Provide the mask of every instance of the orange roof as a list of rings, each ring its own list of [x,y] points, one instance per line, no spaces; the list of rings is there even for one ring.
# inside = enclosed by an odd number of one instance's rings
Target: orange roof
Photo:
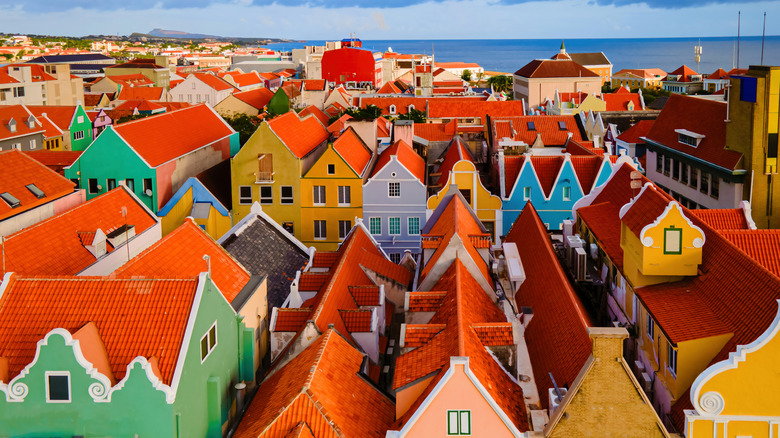
[[[236,133],[219,115],[206,105],[202,104],[162,114],[125,123],[114,127],[115,131],[151,167],[156,167],[171,160],[202,148]],[[192,129],[195,125],[199,129]]]
[[[694,70],[684,65],[672,72],[668,74],[664,81],[671,81],[668,76],[671,75],[676,75],[680,77],[673,82],[691,82],[691,76],[699,74],[694,71]]]
[[[0,106],[0,140],[4,140],[38,133],[45,134],[44,128],[37,120],[33,123],[32,127],[28,126],[27,121],[31,118],[36,119],[34,115],[23,105],[15,105],[5,106]],[[15,132],[12,133],[8,125],[12,118],[16,125]]]
[[[276,319],[271,329],[275,332],[298,332],[307,321],[310,314],[310,309],[304,308],[305,309],[291,308],[277,308]]]
[[[450,144],[443,160],[436,173],[440,174],[436,181],[436,185],[442,186],[446,185],[451,171],[455,164],[460,161],[463,160],[469,161],[473,163],[473,159],[470,152],[463,143],[459,137],[455,137]]]
[[[750,229],[744,210],[739,207],[734,209],[702,209],[688,210],[691,214],[718,231],[733,230],[746,230]]]
[[[138,74],[118,75],[107,76],[107,78],[117,83],[124,85],[154,85],[154,81],[139,73]]]
[[[381,115],[386,116],[390,115],[390,106],[395,104],[396,110],[396,114],[400,115],[408,113],[410,105],[419,110],[425,111],[429,102],[442,101],[453,103],[461,103],[465,106],[470,103],[474,103],[486,100],[486,96],[458,97],[392,97],[359,97],[359,104],[362,109],[370,105],[378,106],[382,111]]]
[[[387,82],[374,94],[401,94],[402,92],[400,89],[391,82]]]
[[[50,169],[58,173],[63,174],[62,169],[74,163],[82,153],[82,151],[60,151],[41,150],[37,151],[26,151],[25,154],[46,166]]]
[[[332,252],[318,251],[314,253],[314,257],[312,260],[312,267],[317,268],[329,268],[333,266],[338,260],[340,256],[340,252]]]
[[[414,136],[422,138],[430,142],[441,141],[445,141],[449,142],[458,132],[458,128],[457,119],[454,119],[450,122],[445,124],[439,123],[414,123]]]
[[[208,73],[193,73],[190,75],[217,91],[230,90],[235,90],[236,88],[232,85],[223,79],[219,77],[214,74]]]
[[[553,186],[563,164],[563,156],[559,156],[531,155],[530,160],[545,196],[549,196],[553,188]]]
[[[396,416],[394,403],[368,381],[369,379],[361,373],[364,355],[354,348],[335,330],[330,329],[325,331],[316,341],[283,367],[265,380],[261,385],[246,412],[234,436],[238,438],[284,438],[300,431],[302,421],[313,436],[324,437],[346,436],[352,437],[382,438]]]
[[[212,280],[229,303],[233,301],[250,279],[250,274],[189,217],[183,224],[116,270],[113,275],[120,277],[151,277],[174,278],[197,276],[201,272],[210,270]],[[203,259],[204,255],[209,255],[209,262]]]
[[[19,201],[19,205],[15,207],[10,206],[7,202],[0,200],[0,221],[8,218],[52,201],[73,192],[75,187],[74,183],[63,177],[36,160],[17,150],[0,151],[0,166],[3,170],[0,174],[0,193],[8,193]],[[43,196],[39,197],[28,188],[29,185],[33,185],[42,192]]]
[[[645,142],[640,137],[646,137],[650,131],[655,121],[653,120],[641,120],[619,135],[618,139],[631,144],[641,143]]]
[[[138,87],[126,86],[121,88],[117,100],[141,100],[156,101],[163,100],[165,93],[165,87]]]
[[[408,293],[409,301],[409,312],[435,312],[441,306],[446,295],[446,291],[440,291],[424,292],[417,291]]]
[[[334,149],[350,166],[357,176],[362,176],[366,172],[367,168],[371,161],[373,155],[371,151],[351,127],[342,133],[339,137],[333,144]]]
[[[348,114],[344,114],[334,122],[328,126],[328,130],[334,137],[338,137],[345,128],[345,121],[352,119],[352,116]]]
[[[153,102],[145,100],[127,100],[120,104],[115,107],[113,111],[121,111],[126,110],[132,112],[136,109],[139,111],[146,111],[151,112],[155,111],[164,110],[164,108],[161,104],[157,102]]]
[[[719,231],[723,236],[733,244],[757,262],[767,270],[780,277],[780,230],[774,229],[748,230],[749,229],[733,229]]]
[[[425,169],[426,167],[425,160],[416,153],[407,143],[402,140],[398,140],[380,154],[377,160],[372,176],[374,176],[390,162],[392,156],[395,156],[398,162],[400,163],[422,183],[425,184]]]
[[[589,194],[595,182],[603,162],[603,157],[597,156],[569,156],[576,175],[578,179],[584,195]]]
[[[385,138],[390,137],[390,129],[391,123],[385,118],[381,116],[376,119],[377,123],[377,138]]]
[[[273,92],[266,88],[260,88],[251,90],[238,92],[234,92],[233,96],[257,109],[263,109],[269,102],[274,95]]]
[[[516,244],[526,276],[515,296],[517,308],[532,307],[533,317],[525,330],[525,341],[528,348],[535,379],[541,398],[542,406],[548,408],[547,389],[553,387],[549,374],[551,372],[559,386],[571,387],[591,352],[591,342],[587,330],[591,323],[583,305],[558,260],[547,232],[532,204],[528,202],[507,235],[505,241]]]
[[[307,79],[303,81],[304,89],[308,91],[325,91],[327,83],[327,81],[323,79]]]
[[[320,121],[323,126],[327,126],[330,117],[320,109],[314,105],[310,105],[302,110],[299,114],[300,118],[302,119],[309,115],[313,115],[317,119]]]
[[[329,133],[316,117],[310,117],[302,119],[293,110],[266,122],[271,129],[295,156],[300,159],[307,155],[317,147],[328,139]]]
[[[330,278],[330,273],[326,272],[303,272],[300,277],[299,290],[304,291],[317,291],[324,285],[325,285]]]
[[[583,142],[583,138],[575,116],[568,116],[536,115],[534,116],[510,117],[492,118],[494,127],[503,126],[500,130],[495,128],[494,144],[506,137],[516,141],[521,141],[529,145],[533,144],[538,135],[542,141],[545,146],[563,147],[569,139],[569,133],[573,134],[570,138],[577,142]]]
[[[114,279],[99,277],[84,277],[26,278],[14,273],[8,282],[0,300],[0,357],[8,358],[9,378],[14,377],[34,359],[37,342],[43,339],[48,332],[56,328],[63,328],[73,334],[87,324],[94,323],[105,346],[113,377],[120,381],[125,375],[129,364],[137,357],[156,358],[162,382],[170,386],[173,376],[198,285],[198,279]]]
[[[246,87],[246,86],[262,84],[264,83],[263,81],[255,71],[253,71],[246,73],[240,73],[236,71],[228,73],[238,86],[239,87]]]
[[[610,93],[602,94],[601,97],[606,103],[606,111],[629,111],[628,103],[633,103],[633,111],[639,111],[644,109],[638,93],[630,93],[625,88],[619,87],[617,91]]]
[[[18,83],[20,82],[9,75],[8,75],[6,71],[0,71],[0,84],[9,84]]]
[[[480,100],[476,101],[460,100],[446,98],[444,99],[430,99],[428,103],[427,114],[428,118],[473,118],[480,117],[484,123],[487,115],[491,118],[502,117],[522,116],[525,115],[524,103],[521,101],[484,101]]]
[[[5,272],[15,272],[24,275],[75,275],[94,263],[97,259],[83,245],[77,233],[81,231],[93,232],[100,228],[107,235],[126,224],[134,226],[136,235],[140,234],[157,223],[157,219],[123,188],[119,187],[56,216],[7,236],[4,243],[5,263]],[[127,219],[121,214],[124,207],[127,212]]]

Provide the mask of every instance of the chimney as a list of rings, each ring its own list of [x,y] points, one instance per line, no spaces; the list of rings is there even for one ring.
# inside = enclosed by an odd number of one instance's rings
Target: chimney
[[[392,141],[394,143],[399,140],[403,140],[407,145],[412,146],[413,144],[414,129],[414,125],[413,121],[409,120],[396,120],[393,122]]]
[[[592,342],[592,354],[594,358],[599,359],[617,360],[623,358],[623,343],[624,339],[628,338],[628,331],[623,327],[592,327],[587,330]]]
[[[378,144],[377,143],[377,120],[357,120],[351,119],[346,121],[345,122],[345,129],[351,126],[355,132],[374,154],[377,153]]]
[[[107,239],[105,233],[99,228],[94,232],[76,232],[81,240],[83,245],[95,258],[99,258],[106,254],[106,245]]]

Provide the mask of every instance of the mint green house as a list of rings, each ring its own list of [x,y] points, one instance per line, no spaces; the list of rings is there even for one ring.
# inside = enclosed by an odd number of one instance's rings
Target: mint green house
[[[64,169],[64,175],[86,190],[88,200],[108,191],[121,184],[126,186],[148,207],[155,213],[166,204],[187,179],[235,155],[239,149],[239,136],[209,105],[199,105],[109,127],[88,147],[74,163]]]
[[[58,130],[62,132],[62,143],[60,149],[78,151],[83,151],[93,142],[93,129],[92,122],[82,105],[77,105],[55,106],[26,106],[37,118],[48,119]],[[47,137],[53,134],[50,128],[47,131]]]
[[[0,436],[51,437],[207,437],[220,438],[235,420],[236,383],[253,381],[253,329],[246,327],[206,273],[192,279],[85,278],[77,277],[49,279],[23,278],[8,272],[0,289],[0,378]]]

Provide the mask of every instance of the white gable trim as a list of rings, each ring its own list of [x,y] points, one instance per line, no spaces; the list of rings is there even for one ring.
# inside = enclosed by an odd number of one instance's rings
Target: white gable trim
[[[629,157],[624,155],[619,157],[612,167],[612,172],[608,179],[601,185],[596,187],[589,194],[584,196],[575,203],[572,209],[573,217],[576,217],[576,211],[581,207],[591,206],[591,204],[611,181],[623,164],[629,164],[632,168],[636,169],[636,163]]]
[[[198,313],[200,305],[202,301],[207,278],[207,273],[203,272],[198,275],[198,283],[195,295],[182,342],[177,359],[176,365],[171,383],[172,392],[171,397],[174,400],[181,379],[190,341],[193,336],[194,327]]]

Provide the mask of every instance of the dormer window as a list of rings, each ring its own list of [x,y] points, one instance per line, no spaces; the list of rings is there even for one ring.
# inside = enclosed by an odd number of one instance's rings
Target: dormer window
[[[29,184],[25,186],[36,198],[41,199],[45,197],[45,193],[34,184]]]
[[[697,147],[700,143],[705,137],[704,135],[693,132],[683,129],[676,129],[675,131],[678,135],[678,141],[683,144],[693,147]]]
[[[2,192],[4,193],[0,193],[0,198],[8,204],[8,206],[12,208],[16,208],[20,206],[21,204],[20,200],[8,192]]]
[[[15,133],[16,131],[16,121],[12,118],[8,121],[7,126],[8,128],[11,133]]]
[[[415,109],[414,105],[412,104],[411,103],[408,107],[408,111],[410,112]]]
[[[396,106],[394,105],[390,105],[389,110],[390,115],[395,115],[396,113]]]
[[[672,226],[669,228],[664,228],[664,254],[682,254],[682,229]]]
[[[567,130],[566,123],[563,121],[558,121],[558,127],[560,131],[565,131]]]
[[[28,128],[32,129],[35,127],[35,123],[36,119],[31,115],[27,120],[27,124]]]

